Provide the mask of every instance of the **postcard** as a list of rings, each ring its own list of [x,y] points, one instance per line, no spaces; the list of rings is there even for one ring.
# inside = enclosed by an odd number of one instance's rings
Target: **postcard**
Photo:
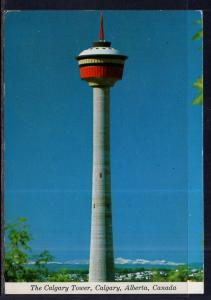
[[[4,15],[4,278],[6,294],[204,294],[204,257],[202,137],[203,74],[202,63],[203,15],[201,11],[170,10],[156,11],[126,10],[122,11],[54,10],[6,11]]]

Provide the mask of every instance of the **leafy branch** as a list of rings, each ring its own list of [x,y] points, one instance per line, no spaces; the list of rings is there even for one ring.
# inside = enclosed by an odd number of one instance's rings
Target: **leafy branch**
[[[193,84],[193,87],[197,89],[197,96],[193,99],[192,104],[195,105],[202,105],[203,103],[203,77],[201,74],[201,76],[197,78]],[[193,42],[194,41],[198,40],[202,40],[203,36],[203,29],[201,28],[200,30],[195,33],[192,37]],[[196,20],[194,23],[202,26],[202,19],[198,19],[200,20]],[[200,47],[200,51],[202,48],[203,47]]]
[[[14,282],[19,281],[43,281],[48,275],[48,271],[45,266],[48,262],[53,260],[53,256],[51,256],[47,250],[42,251],[41,253],[31,257],[35,260],[34,264],[34,268],[30,268],[26,265],[29,263],[31,248],[28,244],[32,239],[27,227],[26,223],[27,219],[20,216],[15,224],[9,224],[5,226],[6,239],[5,246],[5,280]]]

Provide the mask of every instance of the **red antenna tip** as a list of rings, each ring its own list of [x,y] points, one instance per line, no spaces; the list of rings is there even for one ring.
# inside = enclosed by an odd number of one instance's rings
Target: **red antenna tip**
[[[103,17],[101,13],[100,18],[100,27],[99,36],[99,40],[103,41],[104,39],[103,23]]]

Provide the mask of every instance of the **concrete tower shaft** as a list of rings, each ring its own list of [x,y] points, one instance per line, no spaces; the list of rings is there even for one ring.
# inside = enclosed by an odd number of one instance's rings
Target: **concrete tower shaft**
[[[111,197],[110,168],[110,149],[109,126],[109,108],[110,104],[109,93],[109,87],[94,87],[93,90],[93,162],[92,185],[92,210],[91,233],[90,261],[89,274],[89,281],[114,281],[114,275],[113,248],[112,233],[112,220]]]

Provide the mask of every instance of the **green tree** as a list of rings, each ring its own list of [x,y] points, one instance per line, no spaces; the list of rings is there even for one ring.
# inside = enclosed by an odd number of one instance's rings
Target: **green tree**
[[[28,226],[26,224],[27,218],[19,217],[16,223],[6,225],[5,228],[6,239],[5,244],[5,258],[4,262],[5,276],[5,281],[10,282],[33,281],[45,281],[48,275],[48,270],[45,265],[53,259],[53,258],[48,251],[45,250],[38,255],[30,256],[31,248],[28,244],[32,239],[32,238],[28,230]],[[33,267],[29,267],[28,264],[30,259],[35,259]]]
[[[25,277],[25,265],[28,261],[29,257],[28,253],[31,249],[28,245],[32,238],[28,231],[27,227],[25,223],[26,219],[21,216],[15,224],[10,224],[5,226],[5,230],[7,234],[5,245],[5,281],[24,281]]]
[[[49,282],[67,282],[71,281],[71,275],[69,274],[69,270],[65,269],[60,269],[59,272],[53,272],[50,274],[49,274],[48,278],[47,278]]]
[[[47,277],[49,273],[49,272],[46,266],[49,261],[50,263],[53,259],[53,256],[48,252],[50,251],[44,250],[39,254],[32,257],[35,261],[34,265],[36,272],[37,276],[37,280],[40,281],[44,281]]]
[[[179,267],[175,270],[171,270],[168,275],[167,280],[167,281],[174,282],[186,282],[188,279],[188,270],[187,266],[186,266],[180,265],[182,266],[177,266]]]
[[[192,104],[195,105],[201,105],[203,102],[203,77],[201,76],[199,76],[195,81],[193,84],[193,87],[198,90],[196,91],[198,92],[195,98],[193,99]],[[199,30],[193,35],[192,40],[194,41],[198,40],[202,40],[203,36],[203,31],[201,26],[200,30]],[[202,19],[198,20],[194,23],[202,26]],[[203,47],[200,47],[200,51],[202,48]]]
[[[161,270],[153,270],[152,272],[152,276],[151,281],[154,282],[164,282],[166,281],[166,275],[164,276],[165,275],[162,275],[167,273]]]

